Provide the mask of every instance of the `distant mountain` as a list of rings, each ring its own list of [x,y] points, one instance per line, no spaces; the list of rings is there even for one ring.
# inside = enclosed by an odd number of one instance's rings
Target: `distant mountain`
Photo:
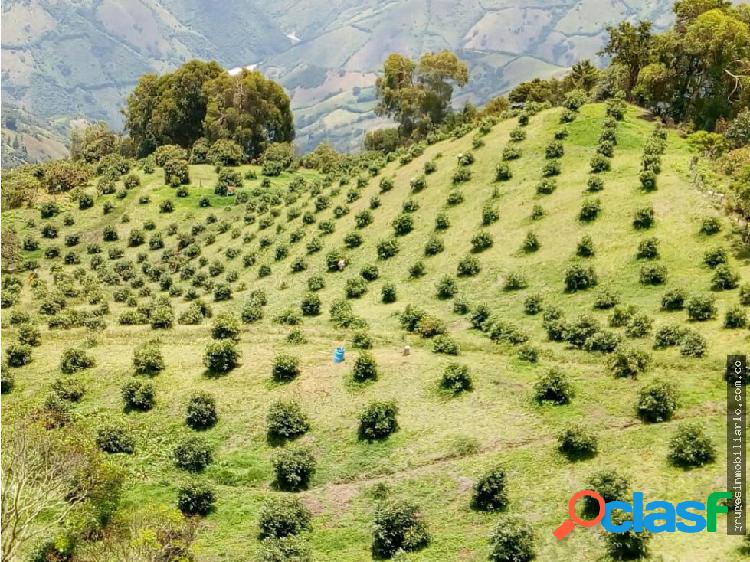
[[[3,124],[3,155],[9,156],[13,139],[34,138],[27,150],[30,160],[55,155],[67,137],[71,119],[105,120],[119,129],[124,98],[142,73],[168,71],[189,58],[215,59],[228,68],[254,65],[286,86],[293,100],[300,148],[308,148],[326,139],[342,150],[360,147],[363,132],[380,124],[372,114],[376,73],[388,52],[397,51],[414,56],[429,50],[452,49],[471,64],[471,83],[459,95],[459,102],[468,99],[480,103],[530,77],[556,74],[580,58],[594,57],[605,37],[605,26],[625,18],[648,18],[660,29],[671,22],[671,0],[559,0],[555,2],[495,0],[276,0],[104,0],[7,0],[2,7],[2,81],[4,110],[17,109],[16,130],[12,135]]]

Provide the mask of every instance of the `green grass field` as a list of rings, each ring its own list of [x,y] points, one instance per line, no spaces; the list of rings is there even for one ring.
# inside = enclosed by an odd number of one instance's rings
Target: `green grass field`
[[[708,322],[688,323],[686,311],[662,312],[659,305],[666,289],[682,286],[689,294],[710,294],[712,270],[702,264],[704,251],[721,245],[729,251],[731,268],[750,280],[749,256],[736,253],[729,220],[689,180],[690,155],[685,141],[670,131],[657,191],[642,193],[638,181],[641,153],[654,125],[632,107],[617,128],[618,144],[601,193],[585,194],[589,166],[605,116],[604,104],[585,105],[567,131],[557,189],[550,195],[537,195],[545,149],[559,125],[560,109],[547,110],[531,118],[521,158],[509,162],[513,179],[496,183],[495,170],[516,119],[497,123],[474,151],[471,180],[461,186],[464,202],[446,207],[458,154],[472,150],[472,135],[431,145],[409,164],[390,163],[362,189],[346,215],[335,220],[335,233],[322,237],[323,250],[308,256],[304,245],[319,232],[316,224],[303,226],[299,216],[288,223],[283,203],[270,228],[244,224],[245,206],[212,194],[216,176],[212,166],[192,166],[188,198],[176,198],[159,168],[121,200],[101,195],[92,209],[81,211],[69,204],[75,225],[62,227],[61,215],[51,220],[61,228],[57,246],[67,233],[80,232],[82,267],[88,271],[87,243],[118,247],[132,260],[142,251],[156,264],[160,251],[127,247],[127,232],[153,219],[170,249],[177,243],[165,230],[171,222],[183,233],[213,213],[218,220],[197,236],[203,257],[224,262],[225,272],[238,271],[231,301],[214,302],[211,290],[203,297],[216,313],[240,311],[251,290],[262,289],[269,295],[263,321],[242,327],[241,365],[224,377],[206,377],[202,361],[212,322],[163,330],[117,324],[127,304],[111,301],[106,331],[92,335],[83,328],[48,330],[45,317],[37,315],[44,335],[29,365],[13,370],[17,387],[2,399],[5,420],[25,405],[41,403],[59,372],[60,355],[69,346],[88,345],[97,365],[79,374],[87,393],[74,409],[76,423],[92,436],[105,421],[123,422],[135,434],[136,453],[112,457],[129,472],[123,507],[132,512],[174,505],[176,488],[190,476],[173,465],[172,448],[191,431],[184,423],[185,404],[192,393],[202,389],[216,396],[220,422],[203,434],[215,447],[214,461],[200,477],[217,487],[217,506],[199,528],[195,550],[198,561],[255,561],[258,508],[275,491],[265,419],[269,404],[280,398],[295,398],[310,418],[311,430],[299,440],[313,448],[319,464],[309,489],[298,493],[314,516],[310,542],[316,561],[369,561],[372,516],[384,484],[390,497],[411,499],[420,506],[433,539],[429,547],[402,558],[411,561],[486,561],[488,536],[498,515],[474,511],[468,506],[474,481],[489,468],[502,464],[508,473],[509,512],[521,515],[535,527],[538,561],[605,560],[604,536],[597,530],[580,530],[558,544],[551,531],[565,518],[568,498],[599,468],[617,468],[648,498],[676,501],[702,498],[725,487],[724,364],[727,354],[748,351],[749,330],[722,328],[724,312],[739,301],[737,289],[715,292],[718,316]],[[652,354],[652,365],[636,380],[611,376],[604,356],[548,340],[540,315],[524,315],[524,297],[539,292],[545,305],[560,306],[568,320],[586,312],[606,326],[610,311],[592,309],[601,288],[608,288],[654,319],[654,328],[675,322],[700,332],[709,342],[703,358],[682,357],[678,349],[653,350],[653,335],[624,342]],[[540,352],[537,364],[519,360],[515,346],[494,343],[453,310],[453,301],[435,298],[435,283],[446,274],[455,278],[458,261],[470,252],[472,237],[483,228],[494,238],[492,247],[476,255],[482,266],[479,276],[457,279],[458,294],[473,304],[486,303],[495,315],[518,326]],[[345,283],[368,264],[378,265],[380,276],[361,298],[348,301],[368,325],[381,376],[369,385],[354,385],[347,379],[357,351],[351,348],[352,329],[336,329],[328,317],[329,304],[345,295]],[[654,559],[673,561],[739,560],[741,539],[723,534],[723,519],[718,534],[657,534],[650,544]],[[123,413],[120,389],[133,375],[132,356],[135,346],[158,335],[167,368],[154,379],[157,406],[148,413]],[[685,420],[703,421],[718,450],[715,463],[689,470],[673,467],[667,460],[668,442],[676,425]],[[444,320],[462,349],[457,358],[432,352],[432,341],[403,331],[397,314],[411,303]],[[638,389],[656,379],[669,379],[678,387],[680,400],[675,420],[660,424],[644,424],[634,415]],[[358,414],[373,399],[394,399],[398,405],[400,430],[385,441],[370,443],[357,438]],[[322,315],[305,318],[300,327],[308,342],[295,345],[285,340],[291,328],[272,321],[282,310],[299,307],[310,275],[323,275]],[[572,421],[586,424],[599,435],[599,454],[591,459],[572,463],[557,451],[557,433]],[[564,270],[574,260],[577,241],[586,234],[592,238],[597,254],[586,260],[598,273],[599,287],[570,294],[564,291]],[[569,375],[577,393],[568,406],[538,405],[531,398],[536,378],[554,365]],[[344,236],[355,229],[354,218],[376,194],[381,201],[358,249],[345,249],[347,268],[327,274],[325,256],[330,250],[344,248]],[[640,285],[637,243],[652,236],[659,239],[660,262],[669,270],[666,286]],[[392,234],[391,224],[408,198],[418,203],[413,232],[399,238],[400,253],[389,260],[377,260],[376,244]],[[438,382],[445,366],[454,360],[470,366],[475,389],[452,398],[439,390]],[[271,363],[283,351],[301,358],[301,375],[287,385],[272,382]],[[38,210],[4,211],[2,221],[15,226],[21,239],[43,226]],[[446,212],[452,226],[441,235],[446,250],[429,258],[422,253],[439,212]],[[645,232],[631,227],[634,210],[651,203],[657,224]],[[336,193],[317,221],[328,219],[356,182],[323,188]],[[576,220],[583,200],[601,199],[601,216],[589,224]],[[411,194],[409,183],[433,158],[437,165],[422,192]],[[523,272],[529,287],[516,292],[502,289],[507,274]],[[699,234],[702,219],[716,215],[724,228],[714,236]],[[15,308],[37,313],[38,306],[27,283]],[[383,305],[379,292],[384,281],[397,284],[398,302]],[[48,261],[41,256],[49,240],[42,239],[42,249],[27,254],[42,263],[41,277],[52,285]],[[481,228],[482,211],[487,202],[498,208],[499,221]],[[542,247],[532,254],[519,250],[528,232],[536,234]],[[121,240],[102,243],[101,232],[106,224],[115,224]],[[4,346],[15,339],[6,308],[2,317]],[[411,279],[408,268],[420,259],[427,267],[423,277]],[[292,274],[289,264],[299,255],[307,261],[307,271]],[[341,365],[331,362],[335,347],[346,346],[348,359]],[[314,198],[304,193],[294,206],[314,211]],[[288,257],[276,262],[273,249],[281,242],[289,246]],[[272,178],[272,189],[284,190],[293,175]],[[159,214],[158,205],[164,199],[174,200],[174,213]],[[289,234],[301,226],[307,235],[298,243],[288,244]],[[176,318],[190,304],[178,296],[172,299]],[[379,194],[379,181],[392,176],[395,189]],[[535,222],[529,217],[535,204],[543,206],[546,215]],[[241,255],[256,252],[257,264],[244,268]],[[113,199],[115,210],[102,214],[103,199]],[[258,267],[268,264],[273,274],[259,279]],[[69,299],[68,306],[87,307],[81,297]],[[212,207],[199,208],[198,199],[207,194]],[[241,254],[230,261],[224,251],[236,247]],[[258,249],[264,235],[273,241],[269,248]],[[300,171],[309,184],[317,173]],[[247,187],[259,186],[260,179],[245,181]],[[175,284],[188,288],[176,273]],[[148,192],[150,203],[137,203]],[[159,284],[146,282],[159,295]]]

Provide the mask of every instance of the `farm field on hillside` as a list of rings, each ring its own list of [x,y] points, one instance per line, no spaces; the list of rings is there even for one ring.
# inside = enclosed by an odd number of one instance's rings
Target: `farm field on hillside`
[[[408,500],[420,507],[430,544],[398,560],[425,561],[487,560],[488,536],[500,514],[471,508],[472,486],[491,468],[505,469],[508,514],[520,515],[533,526],[538,561],[605,559],[604,535],[580,529],[558,544],[551,533],[565,517],[568,498],[600,470],[613,469],[628,478],[630,490],[668,501],[700,499],[725,486],[724,366],[727,354],[748,351],[750,331],[727,326],[727,313],[746,315],[739,287],[750,279],[750,260],[737,251],[730,223],[708,196],[690,185],[690,153],[684,139],[657,127],[631,106],[620,122],[607,117],[605,104],[588,104],[575,114],[558,107],[533,115],[525,126],[514,117],[459,138],[431,144],[370,174],[332,178],[305,170],[265,179],[259,166],[238,166],[244,184],[229,197],[213,193],[218,176],[212,165],[190,166],[185,197],[164,184],[164,171],[134,171],[140,185],[95,197],[89,209],[60,196],[59,213],[45,220],[38,209],[7,210],[1,218],[31,243],[23,257],[39,261],[38,277],[18,272],[19,299],[3,312],[4,358],[26,325],[39,326],[41,341],[27,365],[2,370],[13,375],[14,389],[3,397],[3,422],[29,410],[51,416],[48,395],[65,385],[80,385],[84,395],[52,412],[94,438],[109,426],[132,438],[134,451],[109,456],[128,476],[124,503],[135,512],[175,506],[177,489],[189,480],[209,483],[216,491],[215,507],[197,529],[197,557],[208,562],[257,560],[259,512],[271,496],[297,496],[313,516],[307,538],[317,561],[371,560],[372,520],[380,500]],[[739,560],[741,538],[719,534],[657,534],[650,543],[651,552],[665,561]],[[670,437],[684,421],[702,422],[716,449],[716,461],[686,470],[669,462]],[[666,380],[677,390],[678,406],[669,422],[647,423],[636,415],[640,391]],[[315,458],[316,470],[298,492],[281,491],[272,460],[287,450],[307,451]],[[277,401],[298,403],[310,427],[294,440],[270,439],[266,416]],[[396,403],[398,430],[382,439],[367,440],[358,435],[361,411],[375,400]],[[574,461],[558,450],[558,434],[576,423],[597,436],[597,453]],[[176,467],[174,450],[194,436],[209,447],[212,461],[195,473]],[[186,425],[186,406],[197,391],[214,398],[218,421],[199,431]],[[239,364],[222,374],[206,369],[206,348],[235,340]],[[134,374],[134,351],[155,338],[165,366],[155,375]],[[153,406],[144,410],[123,408],[123,387],[134,381],[153,385]],[[665,135],[655,190],[642,189],[642,158],[650,143],[659,144]],[[535,397],[551,372],[572,388],[560,405]],[[84,349],[94,365],[61,375],[61,359],[69,348]],[[466,366],[472,388],[453,393],[440,386],[447,368],[460,373]],[[335,348],[345,347],[346,361],[333,363]],[[365,364],[360,382],[353,380],[356,364]],[[591,174],[590,163],[612,168]],[[612,158],[595,155],[603,143]]]

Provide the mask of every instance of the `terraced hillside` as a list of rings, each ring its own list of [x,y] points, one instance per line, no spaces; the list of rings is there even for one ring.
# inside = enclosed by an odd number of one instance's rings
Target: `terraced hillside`
[[[598,470],[615,469],[647,497],[671,500],[699,499],[724,486],[724,365],[726,354],[748,349],[748,330],[725,328],[725,317],[742,318],[738,281],[750,279],[748,256],[735,253],[730,222],[689,181],[689,154],[685,142],[669,131],[665,138],[636,108],[628,108],[622,121],[607,119],[604,104],[591,104],[572,114],[558,107],[532,116],[524,127],[514,118],[457,139],[441,141],[386,165],[375,177],[324,178],[313,172],[284,173],[263,188],[260,168],[244,166],[245,185],[229,198],[213,194],[217,174],[210,166],[191,166],[186,197],[163,185],[163,174],[136,172],[141,184],[117,194],[97,196],[92,207],[82,211],[62,198],[60,215],[40,220],[39,209],[8,211],[1,217],[39,245],[23,255],[40,260],[39,281],[20,273],[19,301],[3,311],[3,345],[7,353],[29,321],[42,331],[28,365],[4,370],[15,377],[15,388],[2,398],[5,421],[26,407],[39,409],[52,389],[78,381],[85,391],[79,401],[53,410],[91,437],[107,426],[132,439],[134,452],[109,457],[129,473],[124,506],[135,513],[175,505],[177,489],[194,478],[216,490],[215,509],[201,520],[196,539],[197,560],[254,561],[259,550],[258,517],[270,497],[296,496],[310,512],[312,530],[303,534],[316,560],[369,561],[375,505],[384,500],[409,500],[419,507],[432,541],[401,559],[415,561],[487,560],[489,534],[500,514],[471,508],[473,483],[491,468],[504,467],[508,502],[504,512],[521,516],[533,526],[538,561],[602,560],[606,541],[598,531],[579,529],[559,544],[551,532],[565,517],[567,500]],[[741,539],[718,533],[655,535],[650,551],[666,560],[738,560]],[[670,440],[678,425],[699,420],[716,447],[716,460],[701,467],[681,468],[668,461]],[[670,422],[645,424],[635,413],[640,390],[664,379],[676,387],[679,405]],[[274,479],[273,459],[286,449],[312,452],[317,466],[306,488],[285,493]],[[297,402],[310,427],[294,440],[269,439],[266,415],[277,400]],[[373,400],[396,403],[398,430],[382,440],[359,438],[360,414]],[[572,423],[583,424],[599,438],[597,453],[574,461],[558,450],[558,434]],[[237,340],[240,364],[222,375],[207,371],[203,355],[214,336]],[[193,436],[210,445],[212,462],[195,474],[175,466],[174,449]],[[186,405],[198,390],[214,397],[219,421],[199,432],[186,425]],[[165,367],[152,377],[134,374],[133,352],[156,337]],[[155,404],[147,411],[123,408],[122,388],[133,381],[152,384]],[[645,192],[639,179],[645,146],[663,147],[655,189]],[[95,362],[58,383],[64,351],[81,347]],[[573,389],[555,405],[559,393],[536,383],[551,371],[566,377]],[[472,388],[454,393],[441,387],[445,369],[453,374],[469,372]],[[604,129],[603,152],[613,151],[612,159],[594,157]],[[612,170],[590,175],[591,158]],[[335,347],[346,347],[346,361],[333,363]],[[40,235],[50,223],[58,229],[55,240]],[[376,380],[367,354],[376,360]]]

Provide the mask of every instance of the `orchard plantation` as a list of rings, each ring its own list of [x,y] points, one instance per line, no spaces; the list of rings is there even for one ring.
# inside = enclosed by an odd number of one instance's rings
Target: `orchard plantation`
[[[277,83],[253,70],[231,75],[214,62],[191,61],[169,74],[142,76],[127,100],[123,135],[95,123],[74,133],[69,158],[2,171],[3,468],[2,559],[39,562],[170,561],[530,561],[645,559],[734,561],[749,555],[750,539],[720,533],[607,535],[598,529],[577,529],[562,543],[551,534],[566,516],[569,496],[583,488],[597,489],[607,501],[630,498],[634,490],[668,502],[702,498],[725,485],[725,359],[750,348],[750,7],[716,0],[676,1],[674,28],[656,35],[646,21],[609,27],[606,69],[581,60],[563,78],[527,81],[482,107],[452,105],[453,94],[471,80],[466,66],[454,52],[426,53],[415,60],[394,52],[383,62],[376,113],[392,118],[395,126],[367,133],[359,153],[343,154],[324,144],[305,154],[296,153],[289,97]],[[580,505],[586,516],[596,515],[596,503]]]

